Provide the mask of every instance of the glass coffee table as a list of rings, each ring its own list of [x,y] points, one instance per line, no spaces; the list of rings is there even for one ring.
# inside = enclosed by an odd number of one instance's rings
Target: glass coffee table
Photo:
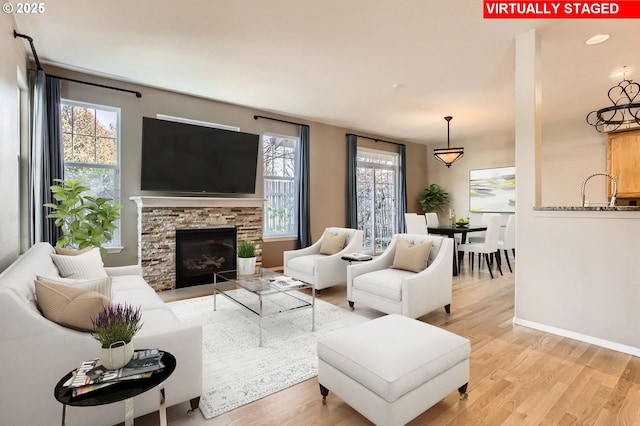
[[[239,275],[236,270],[215,272],[214,277],[214,312],[217,308],[216,297],[220,294],[259,316],[259,346],[263,347],[262,328],[262,318],[305,308],[311,308],[311,315],[312,331],[315,331],[315,286],[289,277],[272,270],[256,266],[255,273],[250,275]],[[311,289],[311,302],[300,297],[294,292],[302,289]]]

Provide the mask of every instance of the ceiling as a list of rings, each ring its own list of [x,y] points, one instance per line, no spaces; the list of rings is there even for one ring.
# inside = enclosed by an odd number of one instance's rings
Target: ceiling
[[[483,20],[481,0],[137,0],[116,0],[93,2],[82,0],[58,0],[46,3],[44,14],[14,14],[18,32],[31,36],[44,69],[51,65],[212,99],[398,139],[422,143],[446,143],[446,115],[452,115],[450,140],[472,138],[476,134],[513,130],[514,113],[514,62],[515,36],[535,28],[541,36],[544,119],[552,121],[587,113],[607,105],[606,91],[622,79],[610,75],[627,65],[629,79],[640,72],[640,58],[634,44],[640,37],[638,20]],[[611,33],[609,41],[594,47],[583,42],[595,33]]]

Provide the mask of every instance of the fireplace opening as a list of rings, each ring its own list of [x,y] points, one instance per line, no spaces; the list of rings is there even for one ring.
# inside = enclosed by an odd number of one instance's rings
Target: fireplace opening
[[[213,283],[213,274],[219,271],[236,270],[236,243],[237,233],[236,228],[215,228],[213,229],[200,229],[176,230],[176,288],[180,288],[203,284]]]

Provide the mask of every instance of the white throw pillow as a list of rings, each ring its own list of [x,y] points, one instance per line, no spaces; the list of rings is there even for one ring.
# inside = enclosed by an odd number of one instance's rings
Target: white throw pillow
[[[55,277],[37,276],[37,280],[43,283],[48,283],[66,285],[85,290],[97,292],[111,299],[112,297],[112,278],[110,277],[94,279],[95,280],[86,280],[65,278]]]
[[[100,251],[97,247],[87,252],[74,256],[51,254],[51,256],[62,277],[66,278],[81,279],[89,280],[108,277],[104,269]]]

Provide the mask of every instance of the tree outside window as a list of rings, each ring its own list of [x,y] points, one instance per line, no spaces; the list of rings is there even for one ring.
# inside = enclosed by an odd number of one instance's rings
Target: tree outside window
[[[357,211],[358,229],[363,230],[364,237],[363,242],[363,252],[371,254],[382,253],[390,243],[393,234],[397,233],[396,204],[398,197],[398,173],[399,155],[395,153],[363,148],[359,147],[357,153],[356,185],[357,193]]]
[[[82,179],[91,189],[86,195],[109,198],[113,199],[114,204],[120,204],[120,163],[119,159],[120,119],[120,110],[115,108],[66,100],[61,100],[61,115],[64,150],[64,179]],[[119,224],[112,241],[104,247],[120,245]]]
[[[297,162],[299,142],[299,138],[290,136],[284,136],[272,134],[263,134],[264,189],[264,195],[266,199],[266,204],[264,212],[264,237],[284,237],[297,238],[297,222],[298,178],[299,170]]]

